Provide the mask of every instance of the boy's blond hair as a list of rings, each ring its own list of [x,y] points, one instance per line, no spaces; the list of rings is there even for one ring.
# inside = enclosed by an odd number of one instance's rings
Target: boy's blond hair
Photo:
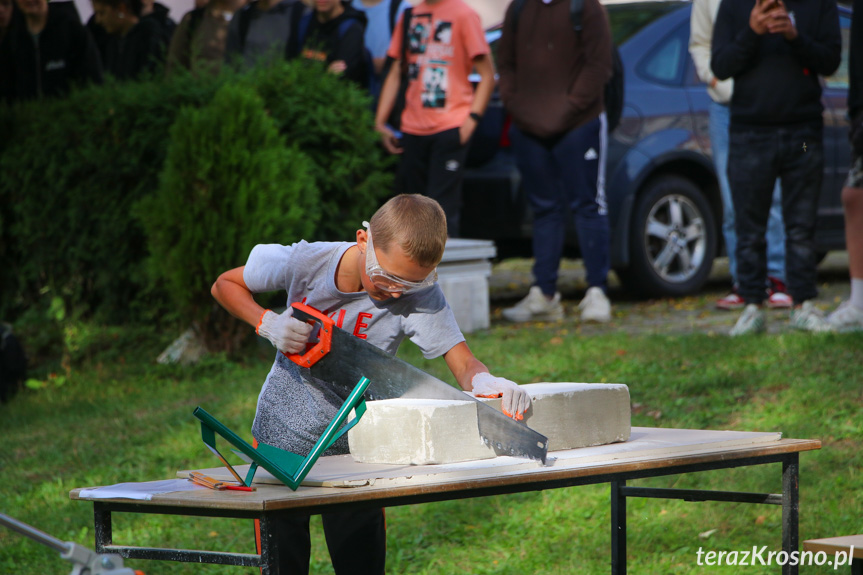
[[[387,252],[392,245],[398,245],[409,259],[424,267],[436,266],[442,259],[447,237],[446,217],[444,211],[436,201],[428,197],[417,194],[401,194],[389,200],[375,212],[370,221],[370,229],[373,234],[374,246]]]

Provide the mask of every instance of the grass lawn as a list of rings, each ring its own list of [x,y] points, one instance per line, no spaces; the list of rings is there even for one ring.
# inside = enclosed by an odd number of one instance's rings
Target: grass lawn
[[[785,437],[821,439],[822,450],[801,454],[800,540],[863,532],[863,335],[784,334],[740,339],[697,334],[681,336],[609,334],[584,338],[558,325],[502,326],[467,337],[472,349],[494,372],[519,382],[562,381],[625,383],[631,389],[634,426],[782,432]],[[212,358],[195,367],[159,366],[151,361],[168,342],[164,337],[106,330],[67,379],[52,379],[44,389],[28,390],[0,409],[0,511],[59,538],[93,547],[92,504],[68,500],[68,492],[76,487],[170,478],[180,469],[215,467],[218,461],[203,447],[192,411],[199,404],[248,439],[257,395],[272,360],[272,350],[252,345],[244,363]],[[609,486],[600,485],[388,509],[388,572],[418,574],[518,573],[541,574],[604,574],[610,571]],[[774,506],[633,499],[628,501],[628,572],[640,574],[701,573],[709,568],[696,566],[697,550],[749,550],[754,546],[781,549],[781,508]],[[116,515],[113,539],[119,544],[254,552],[251,521]],[[767,492],[781,492],[780,465],[641,480],[634,485]],[[71,567],[56,552],[0,527],[0,574],[35,575],[70,572]],[[126,563],[149,574],[257,574],[257,569],[143,561]],[[332,573],[318,518],[313,518],[313,573]],[[420,368],[452,381],[442,360],[427,361],[408,343],[399,355]],[[710,567],[716,573],[779,573],[775,567]],[[826,567],[801,567],[801,574],[835,572]]]

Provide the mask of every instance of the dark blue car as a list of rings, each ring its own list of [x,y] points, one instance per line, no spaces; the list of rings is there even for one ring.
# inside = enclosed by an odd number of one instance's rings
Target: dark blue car
[[[709,98],[688,52],[691,3],[673,0],[607,4],[613,35],[625,67],[625,106],[620,124],[611,135],[608,152],[606,186],[612,235],[611,264],[627,290],[650,296],[678,296],[698,291],[708,278],[715,257],[723,250],[721,229],[722,207],[711,153],[708,126]],[[461,236],[496,240],[499,256],[530,255],[531,213],[507,142],[508,118],[496,93],[472,143],[465,180]],[[817,241],[819,252],[844,249],[844,221],[840,197],[842,185],[850,166],[846,101],[848,86],[847,61],[851,11],[840,6],[843,47],[842,66],[832,77],[824,78],[825,174],[818,217]],[[578,255],[574,229],[568,230],[568,253]],[[493,50],[500,35],[499,26],[487,34]]]

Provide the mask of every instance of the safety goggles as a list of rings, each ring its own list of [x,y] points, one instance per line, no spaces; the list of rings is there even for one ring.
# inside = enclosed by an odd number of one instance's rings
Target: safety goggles
[[[417,282],[403,279],[389,273],[380,266],[377,260],[373,244],[368,222],[363,222],[367,232],[366,272],[369,277],[371,282],[379,289],[389,292],[405,294],[415,292],[433,285],[437,280],[437,272],[435,268],[424,280]]]

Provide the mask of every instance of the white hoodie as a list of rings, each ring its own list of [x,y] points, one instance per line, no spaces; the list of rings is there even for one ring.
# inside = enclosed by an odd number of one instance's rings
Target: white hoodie
[[[708,95],[716,102],[722,104],[729,104],[733,90],[733,79],[721,81],[716,79],[711,69],[711,43],[713,27],[721,0],[694,0],[691,15],[691,28],[689,50],[695,64],[698,77],[707,84]],[[711,85],[716,82],[715,86]]]

